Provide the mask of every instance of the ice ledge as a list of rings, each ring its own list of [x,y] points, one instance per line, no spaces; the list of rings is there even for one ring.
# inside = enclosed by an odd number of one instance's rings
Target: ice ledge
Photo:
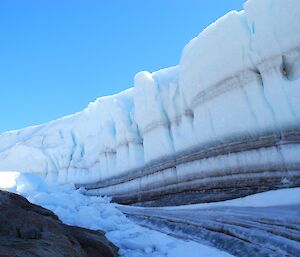
[[[59,120],[38,126],[0,135],[0,170],[11,170],[41,173],[49,179],[56,180],[61,183],[93,183],[97,181],[120,189],[112,189],[125,194],[131,190],[125,188],[123,179],[139,173],[150,180],[145,185],[159,184],[175,177],[179,182],[187,179],[191,170],[199,175],[206,164],[200,162],[193,168],[183,169],[181,176],[177,176],[173,161],[185,151],[204,149],[210,145],[216,146],[227,144],[229,139],[247,139],[247,145],[253,140],[256,142],[259,135],[269,132],[279,135],[288,129],[297,131],[300,126],[300,2],[296,0],[249,0],[245,5],[245,12],[230,12],[203,31],[185,47],[179,65],[153,73],[141,72],[135,78],[134,87],[119,94],[100,98],[83,111]],[[272,147],[263,154],[271,168],[277,160],[289,167],[294,164],[298,154],[298,143],[293,143],[294,148],[290,151],[280,140],[280,144]],[[231,158],[220,159],[219,166],[227,166],[230,173]],[[164,176],[156,177],[152,175],[161,171]],[[234,171],[244,167],[241,165],[235,164]],[[259,150],[256,158],[252,159],[254,166],[258,160]],[[213,170],[204,174],[209,178],[214,172]],[[156,171],[152,174],[146,173],[151,169]],[[243,161],[248,161],[246,151]],[[220,156],[232,154],[228,152]],[[191,160],[184,164],[195,162]],[[162,172],[167,167],[168,172]]]

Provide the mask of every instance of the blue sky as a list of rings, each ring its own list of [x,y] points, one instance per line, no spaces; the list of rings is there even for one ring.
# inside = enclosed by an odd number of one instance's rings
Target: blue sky
[[[2,0],[0,6],[0,132],[43,123],[81,110],[86,107],[88,103],[100,96],[116,93],[132,86],[134,74],[142,70],[153,71],[178,64],[182,50],[185,44],[194,37],[208,25],[232,9],[241,10],[244,0],[89,0]]]

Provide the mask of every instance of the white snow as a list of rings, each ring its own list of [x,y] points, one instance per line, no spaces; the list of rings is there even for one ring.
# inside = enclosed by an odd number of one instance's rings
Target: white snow
[[[16,184],[16,180],[19,176],[20,174],[19,172],[7,171],[2,171],[4,172],[0,172],[0,189],[5,189],[14,187]]]
[[[58,215],[62,221],[70,225],[74,225],[92,229],[100,229],[106,232],[106,236],[119,247],[121,256],[135,257],[144,256],[192,257],[227,256],[231,255],[213,248],[190,241],[179,240],[156,231],[154,231],[138,226],[126,218],[117,208],[143,208],[141,207],[131,207],[119,205],[111,203],[109,198],[105,197],[89,197],[82,194],[81,190],[75,190],[72,185],[58,185],[47,183],[40,177],[32,174],[13,172],[0,172],[0,187],[13,192],[23,195],[31,202],[42,206],[51,210]],[[158,207],[154,209],[175,210],[181,209],[188,210],[229,206],[234,207],[262,207],[279,206],[300,204],[300,188],[292,188],[290,189],[283,189],[260,193],[242,198],[220,202],[172,207]]]
[[[230,200],[217,202],[197,204],[179,206],[169,207],[156,207],[159,209],[166,209],[170,210],[183,209],[198,209],[220,207],[265,207],[280,206],[293,205],[300,204],[300,188],[291,188],[287,189],[283,189],[273,190],[248,196],[241,198]],[[123,208],[127,206],[125,206],[119,205]],[[136,208],[143,208],[141,207],[133,207]]]
[[[119,252],[121,256],[132,257],[158,257],[162,256],[167,257],[180,257],[184,256],[189,257],[228,257],[232,255],[207,246],[191,241],[183,241],[164,234],[141,227],[126,218],[107,197],[88,197],[83,195],[79,190],[75,190],[73,186],[69,185],[62,186],[46,183],[43,179],[38,176],[31,174],[11,172],[0,172],[0,187],[8,189],[10,191],[23,195],[31,202],[40,205],[53,211],[66,224],[79,226],[95,230],[100,229],[106,232],[106,237],[120,248]]]

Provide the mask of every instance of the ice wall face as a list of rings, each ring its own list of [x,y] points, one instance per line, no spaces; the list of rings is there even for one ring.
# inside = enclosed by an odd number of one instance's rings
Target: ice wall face
[[[298,185],[300,181],[300,43],[300,2],[296,0],[250,0],[244,4],[245,10],[241,12],[230,12],[211,25],[185,46],[178,66],[152,73],[144,71],[137,74],[134,80],[134,87],[119,94],[98,99],[81,112],[53,122],[35,127],[2,134],[0,138],[0,170],[12,170],[42,173],[48,177],[62,182],[89,183],[90,194],[104,194],[113,195],[120,199],[150,200],[160,195],[216,190],[223,188],[231,192],[238,182],[246,191],[260,183],[264,184],[266,188]]]

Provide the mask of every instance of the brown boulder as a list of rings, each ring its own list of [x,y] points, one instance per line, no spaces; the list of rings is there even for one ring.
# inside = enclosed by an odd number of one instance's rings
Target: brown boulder
[[[54,213],[44,208],[30,203],[23,197],[15,194],[0,190],[0,256],[3,257],[112,257],[117,256],[118,248],[108,241],[101,231],[95,231],[78,227],[69,226],[62,223]]]

